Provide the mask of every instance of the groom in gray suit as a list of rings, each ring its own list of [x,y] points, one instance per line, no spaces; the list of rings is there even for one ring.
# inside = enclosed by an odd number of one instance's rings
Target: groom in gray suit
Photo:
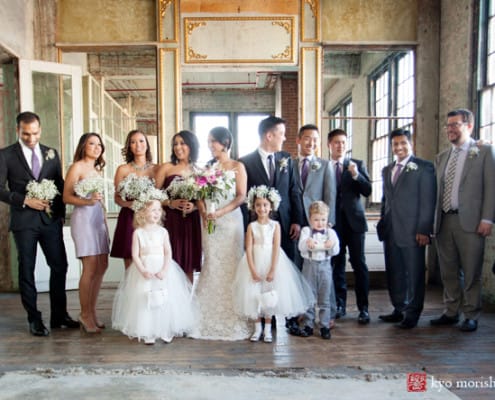
[[[411,134],[408,130],[396,129],[390,133],[390,140],[393,153],[396,157],[396,161],[385,167],[382,172],[383,188],[383,195],[381,213],[381,218],[377,227],[379,237],[384,243],[385,263],[389,295],[394,309],[392,314],[378,316],[384,322],[400,322],[398,326],[404,329],[410,329],[416,326],[423,308],[425,291],[425,246],[430,243],[430,236],[432,232],[435,205],[436,187],[434,167],[431,162],[415,157],[412,152]]]
[[[474,126],[474,117],[471,111],[464,109],[457,109],[447,113],[447,123],[445,127],[448,139],[453,146],[437,155],[435,162],[437,177],[438,191],[434,230],[439,259],[441,277],[444,288],[444,312],[440,317],[429,321],[435,326],[456,324],[459,320],[459,313],[463,311],[465,319],[460,327],[461,331],[470,332],[476,330],[481,309],[481,276],[483,261],[485,238],[491,234],[493,220],[495,216],[495,154],[492,146],[477,144],[471,137]]]

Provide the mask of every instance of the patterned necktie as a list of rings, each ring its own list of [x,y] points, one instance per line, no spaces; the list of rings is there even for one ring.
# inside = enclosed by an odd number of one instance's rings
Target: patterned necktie
[[[270,181],[270,185],[273,185],[274,182],[275,172],[273,160],[274,156],[271,154],[267,156],[268,165],[269,177]]]
[[[444,188],[442,202],[442,211],[447,212],[451,209],[453,184],[455,176],[456,167],[460,149],[456,147],[453,151],[452,154],[449,165],[444,178]]]
[[[392,185],[396,186],[395,185],[396,183],[400,174],[402,167],[403,167],[402,164],[398,163],[396,166],[396,169],[392,178]]]
[[[303,187],[305,187],[309,171],[309,163],[307,158],[304,158],[301,170],[301,179]]]
[[[335,170],[336,180],[337,186],[340,186],[342,175],[342,171],[340,166],[340,162],[337,161],[335,164]]]
[[[32,153],[31,160],[33,177],[34,175],[35,179],[38,179],[39,178],[40,170],[40,163],[38,158],[36,154],[34,149],[31,149]]]

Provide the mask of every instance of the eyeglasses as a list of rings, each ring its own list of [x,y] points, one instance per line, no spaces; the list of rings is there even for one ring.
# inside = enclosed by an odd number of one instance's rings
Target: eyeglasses
[[[466,124],[466,122],[453,122],[455,123],[450,123],[443,126],[443,129],[446,130],[450,128],[451,129],[459,129],[461,126]]]

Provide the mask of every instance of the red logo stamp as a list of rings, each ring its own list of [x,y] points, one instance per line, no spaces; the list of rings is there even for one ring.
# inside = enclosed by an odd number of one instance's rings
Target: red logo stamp
[[[425,392],[427,389],[427,377],[426,373],[408,373],[407,376],[407,391],[410,392]]]

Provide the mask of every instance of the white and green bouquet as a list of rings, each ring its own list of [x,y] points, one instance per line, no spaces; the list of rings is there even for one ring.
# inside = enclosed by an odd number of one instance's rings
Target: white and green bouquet
[[[98,193],[103,194],[105,190],[105,183],[103,177],[99,176],[100,175],[95,175],[81,180],[77,182],[74,186],[74,191],[76,195],[82,198],[86,198],[93,193]]]
[[[147,191],[155,187],[155,183],[153,179],[147,176],[139,176],[133,173],[131,173],[121,180],[117,188],[117,192],[124,201],[131,201],[137,199],[142,193]]]
[[[151,186],[146,190],[142,192],[134,199],[131,209],[136,212],[146,206],[147,203],[153,200],[158,200],[160,203],[168,199],[167,193],[166,192],[155,187]]]
[[[26,195],[27,198],[34,199],[43,200],[51,202],[56,196],[60,194],[53,180],[44,179],[40,182],[33,180],[28,183],[26,187],[27,192]],[[49,206],[45,208],[45,211],[50,218],[51,216],[51,210]]]

